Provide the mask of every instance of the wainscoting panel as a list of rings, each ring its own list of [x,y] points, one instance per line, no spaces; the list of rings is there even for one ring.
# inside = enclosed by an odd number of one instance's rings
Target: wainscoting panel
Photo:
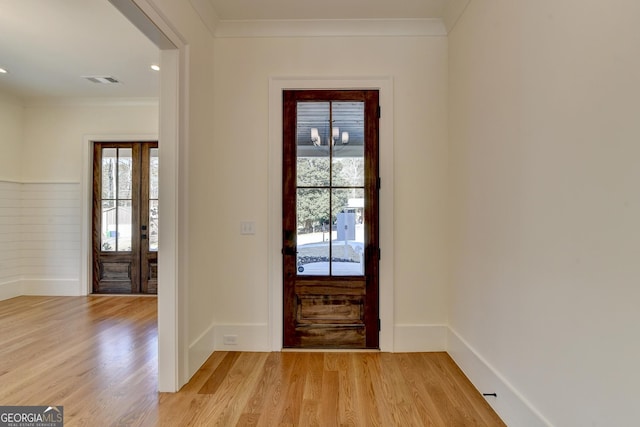
[[[11,298],[12,296],[33,294],[44,295],[78,295],[82,293],[80,286],[81,228],[81,185],[77,183],[20,183],[0,181],[0,288],[0,299]]]
[[[7,299],[20,295],[20,286],[19,282],[22,276],[22,261],[20,252],[21,246],[21,184],[12,182],[0,181],[0,299]]]
[[[22,234],[23,280],[32,284],[29,288],[38,293],[47,292],[48,286],[59,286],[61,289],[50,289],[48,294],[56,295],[71,293],[69,283],[79,283],[81,251],[81,185],[77,183],[23,183],[21,192],[22,224]],[[71,294],[80,295],[79,287]],[[33,282],[38,282],[41,286],[33,286]]]

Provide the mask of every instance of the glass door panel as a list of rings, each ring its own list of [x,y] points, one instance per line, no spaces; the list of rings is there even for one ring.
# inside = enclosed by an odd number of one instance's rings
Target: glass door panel
[[[329,267],[331,230],[329,208],[330,191],[325,188],[298,188],[297,197],[298,232],[297,237],[297,271],[299,275],[330,275]]]
[[[364,204],[364,102],[315,102],[303,101],[297,103],[296,134],[297,232],[297,274],[330,276],[363,275],[364,232],[359,233],[360,241],[356,240],[356,218],[362,218],[362,208]],[[333,243],[339,240],[341,244]]]
[[[332,154],[332,186],[364,187],[364,157],[365,153],[364,138],[364,102],[333,102],[333,111],[334,132],[338,137],[335,142]]]
[[[101,159],[102,204],[101,250],[108,252],[130,252],[131,247],[132,223],[131,219],[132,199],[132,183],[133,161],[131,148],[103,148]]]
[[[364,275],[364,220],[364,189],[334,189],[332,198],[335,207],[332,221],[335,225],[336,231],[332,236],[331,245],[331,271],[333,276],[357,276]]]
[[[158,207],[158,157],[157,142],[152,142],[95,142],[93,153],[93,234],[93,292],[98,293],[157,293]]]
[[[159,170],[159,163],[158,148],[151,148],[149,154],[150,158],[149,163],[149,216],[148,220],[149,224],[149,228],[148,251],[158,252],[158,216],[159,178],[158,172]]]

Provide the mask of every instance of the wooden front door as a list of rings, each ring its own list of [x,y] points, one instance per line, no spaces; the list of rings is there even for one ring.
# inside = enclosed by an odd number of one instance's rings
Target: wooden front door
[[[158,211],[158,142],[95,142],[93,154],[93,234],[93,293],[157,294]]]
[[[284,289],[284,347],[300,348],[379,348],[379,291],[378,195],[379,189],[378,129],[379,115],[378,90],[323,91],[317,90],[288,90],[283,93],[283,283]]]

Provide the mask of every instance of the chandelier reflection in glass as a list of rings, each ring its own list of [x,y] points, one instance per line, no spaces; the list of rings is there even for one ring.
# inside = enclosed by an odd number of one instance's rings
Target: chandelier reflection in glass
[[[338,147],[346,145],[349,143],[349,133],[344,130],[341,134],[338,127],[333,127],[332,130],[331,137],[327,139],[326,145],[325,143],[324,145],[318,129],[319,128],[311,128],[311,141],[315,147],[328,146],[335,146],[337,141],[340,143]]]

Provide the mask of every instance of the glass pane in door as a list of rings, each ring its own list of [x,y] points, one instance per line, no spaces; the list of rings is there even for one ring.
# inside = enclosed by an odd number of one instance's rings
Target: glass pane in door
[[[101,223],[102,227],[101,232],[101,250],[107,252],[116,252],[117,225],[116,216],[117,212],[114,200],[102,200],[102,212]]]
[[[149,158],[149,207],[149,230],[148,237],[149,251],[158,251],[158,219],[159,221],[158,211],[159,201],[158,203],[159,191],[159,161],[158,148],[151,148]]]
[[[102,200],[115,199],[116,197],[116,187],[117,165],[117,148],[108,148],[106,149],[102,149],[102,166],[101,170],[102,184]]]
[[[330,253],[329,243],[331,239],[331,227],[329,209],[329,203],[330,193],[329,189],[298,189],[297,196],[297,225],[298,229],[297,240],[297,270],[299,275],[329,275],[329,263]]]
[[[148,238],[149,246],[148,251],[158,251],[158,200],[150,200],[149,203],[149,240]]]
[[[132,191],[133,153],[131,148],[102,148],[101,171],[102,196],[101,243],[100,249],[105,252],[114,252],[131,251],[132,221],[131,203]]]
[[[152,148],[148,151],[150,152],[149,173],[150,178],[149,193],[149,199],[157,200],[159,196],[159,163],[158,148]]]
[[[118,200],[117,225],[117,251],[122,252],[130,252],[132,249],[132,204],[131,200]]]
[[[330,102],[298,102],[298,109],[296,138],[297,160],[297,183],[298,187],[320,186],[325,187],[330,184],[330,150],[329,146],[330,140]]]
[[[332,102],[332,114],[336,138],[332,155],[332,186],[364,187],[364,102]]]
[[[332,219],[335,225],[336,231],[331,240],[331,271],[333,276],[364,276],[364,204],[364,189],[334,189],[332,200],[334,204],[334,214]]]
[[[329,275],[330,250],[329,245],[331,229],[330,216],[330,143],[331,139],[330,112],[330,102],[298,102],[297,107],[296,136],[296,156],[297,210],[297,271],[299,275]]]
[[[132,149],[128,148],[118,148],[118,199],[123,200],[130,200],[132,197],[132,187],[133,157]]]
[[[297,222],[297,266],[299,275],[362,276],[364,272],[364,188],[365,180],[364,101],[306,102],[297,102],[296,143]]]

